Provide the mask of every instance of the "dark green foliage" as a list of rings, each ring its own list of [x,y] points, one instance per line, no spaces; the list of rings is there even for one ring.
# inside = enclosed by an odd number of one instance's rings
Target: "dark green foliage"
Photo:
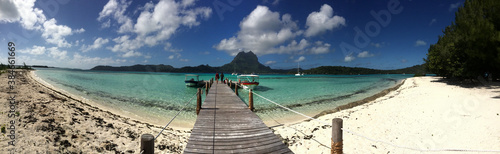
[[[334,66],[323,66],[304,71],[305,73],[310,74],[324,74],[343,75],[347,75],[368,74],[404,74],[402,73],[411,74],[424,74],[428,73],[423,65],[417,65],[410,67],[401,69],[393,70],[381,70],[365,68],[354,67]]]
[[[22,69],[31,70],[32,68],[28,66],[23,62],[23,66],[20,67],[20,69]]]
[[[97,66],[91,69],[92,70],[114,71],[128,71],[147,72],[170,72],[175,69],[175,68],[169,65],[162,65],[164,64],[156,65],[141,65],[137,64],[139,65],[127,66],[116,67],[110,66]]]
[[[437,43],[430,46],[427,59],[425,59],[427,68],[432,72],[438,75],[450,78],[471,79],[488,73],[500,76],[500,1],[496,0],[467,0],[462,8],[461,6],[456,13],[455,23],[445,28]]]
[[[8,66],[3,64],[4,63],[0,63],[0,70],[4,70],[8,68]]]

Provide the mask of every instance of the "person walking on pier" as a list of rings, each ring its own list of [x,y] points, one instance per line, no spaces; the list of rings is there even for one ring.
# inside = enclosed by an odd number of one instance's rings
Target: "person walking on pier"
[[[217,85],[218,83],[218,81],[219,75],[220,74],[216,73],[215,78]]]

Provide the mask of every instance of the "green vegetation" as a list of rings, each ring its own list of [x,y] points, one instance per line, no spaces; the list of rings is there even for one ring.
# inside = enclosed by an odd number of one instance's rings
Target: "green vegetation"
[[[466,0],[463,6],[458,9],[454,23],[444,29],[442,36],[439,36],[438,42],[430,46],[427,56],[426,63],[426,67],[432,72],[440,76],[449,78],[466,79],[473,79],[487,73],[491,75],[500,75],[500,1],[496,0]]]
[[[382,70],[363,68],[355,67],[333,66],[323,66],[306,70],[305,69],[304,73],[311,74],[324,74],[343,75],[347,75],[368,74],[404,74],[402,73],[411,74],[424,74],[428,73],[423,65],[417,65],[410,67],[401,69],[393,70]]]
[[[28,66],[23,62],[23,66],[20,67],[20,69],[22,69],[31,70],[32,68]]]

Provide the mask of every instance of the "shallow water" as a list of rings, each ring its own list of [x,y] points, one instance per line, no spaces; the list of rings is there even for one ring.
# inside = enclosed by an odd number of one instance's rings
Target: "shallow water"
[[[196,88],[186,87],[184,83],[185,73],[159,73],[91,71],[56,69],[39,69],[34,73],[42,79],[52,85],[73,94],[83,97],[101,105],[131,116],[140,117],[156,124],[167,123],[177,112],[196,92]],[[329,110],[341,105],[368,97],[395,85],[398,81],[413,76],[409,74],[405,75],[394,74],[392,75],[307,75],[299,77],[292,75],[260,75],[260,84],[254,92],[278,103],[309,115],[314,115],[325,110]],[[293,113],[286,111],[267,101],[254,95],[254,104],[258,115],[269,125],[302,120]],[[182,127],[189,127],[193,125],[196,118],[195,109],[195,101],[193,100],[173,123]],[[240,89],[240,97],[244,102],[248,102],[248,92]],[[214,77],[214,74],[200,74],[200,79],[207,80]],[[236,76],[224,75],[231,80],[236,80]]]

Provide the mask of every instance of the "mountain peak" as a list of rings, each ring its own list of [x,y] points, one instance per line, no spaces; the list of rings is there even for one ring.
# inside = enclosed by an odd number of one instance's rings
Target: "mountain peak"
[[[251,51],[248,52],[240,51],[230,63],[226,64],[221,67],[221,70],[225,72],[232,72],[234,71],[240,73],[254,73],[271,72],[270,68],[265,66],[258,61],[258,57]]]

